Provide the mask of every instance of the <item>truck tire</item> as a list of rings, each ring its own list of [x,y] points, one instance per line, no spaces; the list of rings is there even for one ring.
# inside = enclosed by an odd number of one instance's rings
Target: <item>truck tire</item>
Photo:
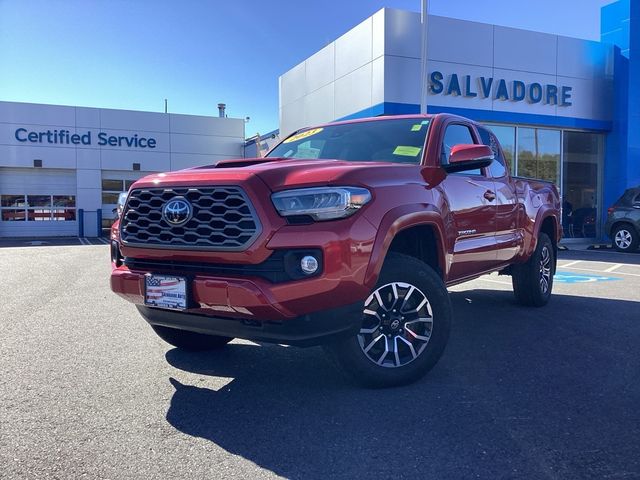
[[[229,337],[210,335],[204,334],[161,326],[151,325],[151,327],[161,339],[177,348],[189,351],[198,351],[218,349],[223,347],[234,338]]]
[[[612,233],[612,245],[618,252],[632,252],[636,250],[640,241],[640,237],[634,228],[628,224],[621,224],[616,226]]]
[[[549,237],[544,233],[540,233],[538,239],[537,245],[531,257],[526,263],[513,266],[512,277],[512,283],[515,296],[517,301],[524,306],[541,307],[547,304],[551,295],[553,284],[553,276],[555,272],[555,262],[553,245]]]
[[[443,352],[449,336],[452,312],[449,296],[442,280],[428,265],[412,257],[392,252],[385,261],[378,283],[364,303],[361,329],[357,334],[325,346],[342,370],[358,384],[375,388],[389,387],[411,383],[421,378],[437,363]]]

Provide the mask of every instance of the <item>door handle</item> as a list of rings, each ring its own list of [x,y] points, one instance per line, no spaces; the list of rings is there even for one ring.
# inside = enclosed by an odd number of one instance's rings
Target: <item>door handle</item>
[[[494,201],[496,197],[495,193],[493,191],[489,190],[488,190],[484,193],[483,197],[489,201]]]

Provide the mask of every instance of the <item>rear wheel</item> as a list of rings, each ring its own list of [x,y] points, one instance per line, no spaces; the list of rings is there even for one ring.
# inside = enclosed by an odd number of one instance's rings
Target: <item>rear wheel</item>
[[[448,293],[440,277],[426,264],[412,257],[392,252],[386,260],[377,285],[364,303],[361,327],[357,335],[326,346],[341,367],[355,382],[368,387],[388,387],[410,383],[422,377],[437,363],[443,352],[448,339],[452,312]]]
[[[630,252],[636,250],[640,241],[639,235],[634,228],[627,224],[623,224],[616,227],[612,235],[613,240],[612,245],[617,251],[624,252]]]
[[[210,335],[155,325],[151,325],[151,327],[159,337],[169,344],[181,349],[191,351],[197,351],[218,349],[223,347],[234,338],[229,337]]]
[[[531,257],[526,263],[513,266],[512,279],[513,290],[517,301],[521,304],[527,306],[541,307],[547,304],[551,295],[553,284],[553,276],[555,272],[555,261],[553,244],[548,236],[544,233],[540,233],[537,245]]]

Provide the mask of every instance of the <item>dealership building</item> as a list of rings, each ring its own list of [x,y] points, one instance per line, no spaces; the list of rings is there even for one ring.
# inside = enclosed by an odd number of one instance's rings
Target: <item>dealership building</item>
[[[243,119],[186,115],[7,102],[0,102],[0,237],[98,235],[101,229],[112,223],[119,193],[127,190],[133,181],[152,172],[174,170],[213,163],[224,158],[238,158],[244,156],[245,126]]]
[[[556,182],[563,196],[565,236],[572,238],[601,238],[606,210],[628,186],[640,185],[640,1],[621,0],[602,8],[601,41],[597,42],[435,16],[427,19],[427,75],[421,73],[422,30],[419,13],[384,8],[279,77],[279,131],[246,142],[244,119],[35,104],[0,102],[0,236],[96,235],[113,221],[113,211],[119,192],[126,191],[134,180],[150,173],[215,163],[219,159],[257,154],[297,128],[335,120],[419,112],[423,82],[427,87],[428,113],[456,113],[489,125],[500,139],[513,172],[521,176],[542,178]]]
[[[428,113],[448,112],[465,116],[490,126],[500,140],[513,172],[520,176],[542,178],[556,182],[563,197],[565,236],[571,238],[601,238],[607,208],[630,186],[640,183],[640,1],[621,0],[602,8],[601,42],[592,41],[429,15],[427,26],[427,69],[423,77],[421,63],[422,33],[420,13],[391,9],[382,9],[284,74],[280,78],[280,131],[283,136],[300,127],[336,120],[372,116],[419,113],[423,78],[426,80]]]

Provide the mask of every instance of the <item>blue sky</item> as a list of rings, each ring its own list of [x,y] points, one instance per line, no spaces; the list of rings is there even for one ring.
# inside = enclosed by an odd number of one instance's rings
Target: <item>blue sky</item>
[[[420,0],[324,0],[317,2],[298,1],[198,0],[0,0],[0,100],[154,111],[163,111],[165,97],[172,113],[217,115],[217,102],[227,102],[229,117],[252,117],[246,128],[247,136],[272,130],[278,126],[278,76],[384,6],[419,11]],[[467,0],[430,0],[429,13],[590,39],[599,39],[600,7],[612,0],[485,0],[478,2]]]

